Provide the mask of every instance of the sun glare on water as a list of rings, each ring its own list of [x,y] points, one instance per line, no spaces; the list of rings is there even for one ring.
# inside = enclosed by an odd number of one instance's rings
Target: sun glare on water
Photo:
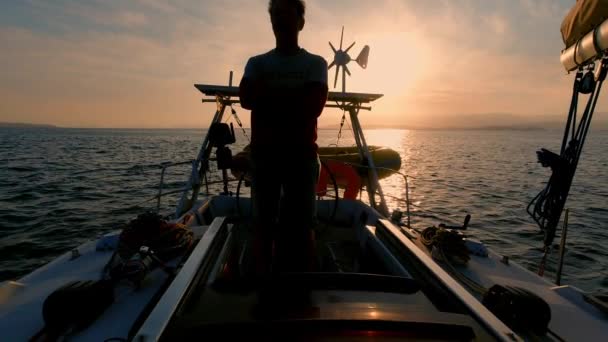
[[[404,130],[394,129],[372,129],[365,131],[367,141],[369,145],[380,146],[386,147],[394,150],[400,152],[403,150],[403,140],[407,136],[408,131]]]

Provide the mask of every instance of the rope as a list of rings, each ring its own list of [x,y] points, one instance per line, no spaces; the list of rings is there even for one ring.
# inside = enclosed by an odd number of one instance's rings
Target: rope
[[[234,106],[230,106],[232,115],[237,123],[241,129],[244,135],[250,144],[251,141],[245,129],[244,128],[242,123],[236,111],[233,107]]]
[[[140,246],[144,245],[151,248],[160,259],[168,260],[174,257],[182,251],[189,247],[193,240],[193,234],[191,230],[183,224],[166,222],[158,215],[151,213],[141,214],[127,226],[122,232],[120,236],[117,251],[120,256],[126,259],[132,256],[134,250],[138,250]]]
[[[546,246],[545,246],[543,255],[540,262],[539,266],[538,275],[542,277],[544,274],[548,256],[550,251],[550,248]]]
[[[452,230],[449,230],[439,227],[432,226],[424,229],[420,235],[420,241],[429,248],[438,248],[450,258],[460,264],[466,264],[470,259],[469,252],[464,243],[463,235],[460,234]]]
[[[445,264],[449,273],[460,281],[461,283],[480,295],[484,295],[487,291],[485,287],[466,276],[456,269],[452,262],[454,261],[460,265],[465,265],[470,260],[469,251],[464,242],[463,236],[455,231],[433,226],[425,229],[421,232],[419,238],[422,244],[426,246],[431,251],[436,253]]]
[[[346,112],[347,111],[343,110],[343,114],[341,120],[340,126],[336,143],[336,147],[340,146],[339,145],[339,142],[341,138],[342,134],[342,130],[346,119]]]
[[[583,72],[579,71],[575,78],[570,109],[562,143],[560,155],[544,149],[537,152],[539,162],[545,167],[550,167],[552,172],[551,176],[545,188],[534,197],[527,207],[527,211],[545,234],[544,242],[546,246],[550,246],[554,240],[556,232],[576,171],[589,130],[591,122],[601,91],[602,86],[608,72],[608,59],[604,58],[601,62],[600,71],[597,81],[592,70],[588,70],[582,77]],[[580,121],[577,126],[576,118],[578,107],[578,99],[579,93],[590,94],[588,101]],[[570,140],[567,139],[571,133]]]
[[[161,216],[150,212],[140,215],[126,226],[121,233],[116,251],[104,268],[104,276],[115,281],[127,279],[138,285],[156,264],[166,270],[170,269],[163,262],[170,260],[186,250],[192,245],[194,237],[192,231],[185,225],[178,223],[169,223],[163,220]],[[145,247],[149,248],[147,252],[143,254],[140,248]]]

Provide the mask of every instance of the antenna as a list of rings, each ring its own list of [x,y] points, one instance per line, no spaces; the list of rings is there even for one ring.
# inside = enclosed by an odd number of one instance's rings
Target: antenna
[[[342,68],[342,92],[345,93],[346,91],[346,74],[351,75],[350,71],[346,65],[353,60],[348,53],[350,49],[354,46],[356,42],[354,42],[345,50],[343,50],[344,27],[343,25],[341,36],[339,49],[337,50],[330,41],[329,44],[331,48],[335,55],[334,57],[334,61],[329,65],[328,70],[335,66],[336,66],[336,71],[335,76],[334,87],[335,89],[337,85],[340,68]],[[364,70],[367,67],[370,48],[368,45],[365,45],[361,52],[355,60]]]

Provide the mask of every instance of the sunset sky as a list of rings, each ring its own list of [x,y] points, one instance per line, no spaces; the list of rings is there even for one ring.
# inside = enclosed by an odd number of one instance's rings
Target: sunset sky
[[[170,128],[206,127],[211,117],[214,105],[203,105],[193,83],[222,84],[227,82],[229,71],[234,69],[236,83],[240,80],[247,57],[272,49],[274,44],[265,0],[151,0],[117,1],[22,0],[1,2],[0,11],[0,122],[44,123],[68,127],[119,127]],[[520,116],[536,120],[560,119],[566,111],[569,101],[572,77],[567,75],[559,62],[559,54],[563,46],[559,30],[562,19],[575,0],[307,0],[307,23],[300,39],[302,47],[331,61],[333,57],[327,41],[339,44],[341,26],[345,25],[345,45],[354,41],[353,58],[366,43],[371,46],[369,68],[364,71],[354,64],[350,66],[353,76],[348,81],[348,90],[386,94],[370,113],[363,113],[362,121],[368,125],[431,126],[487,118]],[[334,110],[324,113],[320,125],[338,125],[340,114]],[[599,111],[608,110],[608,99],[602,97]],[[239,110],[244,121],[249,122],[247,111]]]

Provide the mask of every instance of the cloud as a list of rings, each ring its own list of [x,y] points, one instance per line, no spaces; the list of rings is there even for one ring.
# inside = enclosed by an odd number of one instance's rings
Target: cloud
[[[131,27],[142,26],[148,23],[147,16],[142,13],[133,12],[129,11],[124,11],[117,14],[116,19],[117,17],[116,23],[123,26],[127,27]]]
[[[247,58],[270,49],[274,44],[266,10],[266,1],[233,0],[228,7],[225,1],[178,0],[169,2],[155,0],[119,1],[29,1],[24,5],[11,4],[7,10],[26,14],[27,20],[0,25],[0,40],[4,48],[0,57],[1,121],[25,121],[73,126],[168,127],[206,126],[212,109],[201,105],[192,83],[226,83],[229,70],[235,70],[237,82]],[[372,47],[369,68],[363,72],[358,66],[352,66],[353,77],[347,81],[350,90],[385,93],[372,114],[364,117],[363,121],[401,124],[412,121],[423,121],[440,114],[506,112],[530,115],[565,112],[567,104],[570,78],[565,76],[559,64],[559,14],[567,9],[567,1],[447,1],[379,0],[374,2],[345,0],[328,1],[308,0],[307,24],[301,36],[302,45],[311,51],[333,59],[326,41],[338,42],[341,25],[345,26],[345,44],[357,40],[353,56],[367,43]],[[321,121],[331,125],[338,114],[326,113]]]
[[[570,1],[542,0],[519,0],[520,5],[528,16],[535,18],[543,19],[549,16],[563,18],[571,7],[574,6],[574,2]]]
[[[500,37],[505,35],[510,28],[508,23],[505,18],[497,14],[494,14],[484,18],[483,19],[490,28],[491,28],[491,32],[495,34]]]
[[[144,7],[148,7],[148,8],[167,13],[175,13],[176,11],[175,2],[171,2],[160,0],[136,0],[136,2]]]

